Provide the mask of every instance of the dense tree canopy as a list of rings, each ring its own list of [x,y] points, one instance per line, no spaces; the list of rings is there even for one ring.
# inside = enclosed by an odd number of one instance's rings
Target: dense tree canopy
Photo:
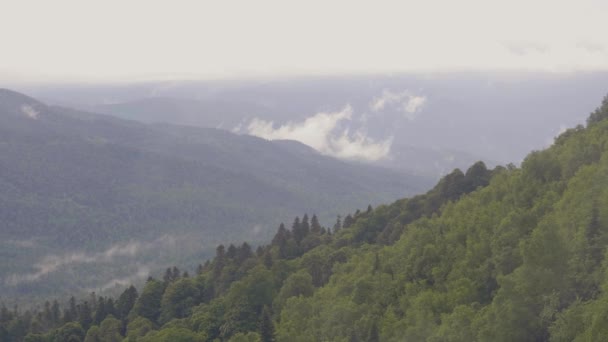
[[[296,218],[289,230],[281,223],[272,242],[253,253],[249,244],[218,246],[215,259],[199,267],[195,278],[170,269],[164,282],[150,278],[139,294],[135,288],[126,289],[112,309],[107,298],[69,303],[61,312],[55,304],[45,304],[41,310],[23,312],[2,307],[0,311],[0,337],[7,341],[248,341],[600,341],[608,340],[608,290],[606,249],[608,243],[608,206],[608,122],[593,115],[592,124],[564,132],[548,150],[532,152],[518,168],[512,165],[488,170],[483,163],[476,163],[465,172],[457,170],[444,177],[429,193],[347,215],[332,228],[321,227],[315,216]]]

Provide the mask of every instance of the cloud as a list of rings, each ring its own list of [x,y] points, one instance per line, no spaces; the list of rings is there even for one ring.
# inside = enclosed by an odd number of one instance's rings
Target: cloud
[[[340,124],[352,120],[353,110],[350,105],[346,105],[340,112],[321,112],[307,118],[301,122],[289,122],[284,125],[275,128],[274,122],[255,118],[251,120],[247,128],[247,133],[270,140],[286,139],[299,141],[315,149],[321,153],[339,158],[372,161],[387,157],[390,152],[392,138],[377,143],[359,130],[350,135],[348,128],[340,129]]]
[[[387,157],[390,153],[393,137],[377,143],[373,140],[360,132],[356,132],[353,136],[349,135],[347,130],[337,137],[331,139],[331,143],[334,148],[334,156],[345,159],[360,159],[372,161]]]
[[[31,106],[29,105],[22,105],[21,108],[21,112],[27,117],[31,119],[38,119],[40,113]]]
[[[63,255],[48,255],[42,258],[40,261],[33,265],[35,272],[19,274],[10,274],[5,279],[6,285],[15,286],[24,283],[28,283],[36,281],[46,275],[57,271],[63,267],[70,265],[96,263],[108,263],[112,262],[119,257],[134,257],[143,251],[158,248],[162,246],[171,245],[175,244],[176,238],[170,236],[164,235],[150,242],[131,242],[124,244],[116,244],[105,250],[100,252],[94,253],[77,252]]]
[[[427,102],[427,97],[412,94],[408,89],[400,92],[394,92],[388,89],[384,89],[381,95],[373,99],[369,106],[372,111],[377,112],[382,111],[388,107],[394,108],[403,113],[408,120],[414,120]]]
[[[147,278],[150,274],[152,268],[148,265],[141,266],[137,266],[137,270],[130,275],[125,277],[115,278],[98,287],[89,289],[88,292],[93,291],[102,291],[110,289],[116,287],[122,287],[133,284],[140,280]]]

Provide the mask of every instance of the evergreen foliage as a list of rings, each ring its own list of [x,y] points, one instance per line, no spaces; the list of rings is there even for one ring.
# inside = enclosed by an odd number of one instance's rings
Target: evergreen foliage
[[[108,311],[109,298],[99,297],[93,302],[71,300],[65,307],[62,320],[54,304],[46,303],[39,312],[20,312],[2,306],[0,310],[0,337],[7,341],[71,341],[124,339],[128,341],[541,341],[603,341],[608,339],[608,258],[608,120],[599,120],[583,128],[567,131],[548,150],[532,152],[518,168],[511,165],[489,170],[481,163],[476,163],[464,173],[458,169],[444,177],[429,193],[346,216],[343,225],[330,234],[306,215],[295,219],[290,230],[281,225],[271,243],[253,253],[249,245],[218,246],[215,258],[194,277],[184,277],[179,271],[163,282],[152,279],[144,286],[138,298],[135,288],[128,288],[115,304],[116,319]],[[95,313],[95,322],[90,317],[92,309]]]

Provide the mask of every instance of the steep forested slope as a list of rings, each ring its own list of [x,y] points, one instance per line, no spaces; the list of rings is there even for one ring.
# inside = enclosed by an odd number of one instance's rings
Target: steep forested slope
[[[88,288],[98,289],[110,286],[113,279],[124,279],[133,275],[144,269],[152,271],[172,262],[189,263],[194,257],[210,256],[218,243],[235,239],[259,240],[268,238],[281,217],[291,217],[303,210],[314,212],[323,220],[332,220],[346,208],[381,202],[425,189],[428,183],[426,179],[370,166],[342,162],[319,154],[303,145],[293,146],[218,130],[166,125],[147,125],[106,116],[47,106],[27,96],[6,90],[0,90],[0,262],[0,289],[5,296],[23,295],[32,296],[44,291],[52,293],[59,288],[77,289]],[[83,265],[99,268],[96,272],[87,271]]]
[[[127,341],[347,341],[602,341],[608,339],[608,327],[605,319],[608,309],[606,249],[608,242],[608,152],[608,100],[607,96],[601,106],[590,116],[586,127],[579,126],[560,135],[549,149],[530,153],[520,168],[509,166],[488,171],[482,163],[475,164],[464,174],[458,170],[443,178],[435,188],[426,194],[348,215],[331,229],[320,226],[315,218],[296,218],[289,230],[281,224],[271,244],[253,251],[249,245],[218,247],[213,261],[200,266],[195,277],[183,274],[176,268],[168,269],[163,280],[150,279],[137,297],[136,289],[127,289],[110,308],[107,297],[96,300],[94,316],[91,312],[92,301],[66,307],[62,320],[58,314],[53,316],[52,306],[37,315],[16,315],[3,309],[4,336],[15,335],[16,326],[30,327],[29,341],[57,341],[68,334],[91,341],[126,337]],[[34,328],[45,324],[52,328]]]

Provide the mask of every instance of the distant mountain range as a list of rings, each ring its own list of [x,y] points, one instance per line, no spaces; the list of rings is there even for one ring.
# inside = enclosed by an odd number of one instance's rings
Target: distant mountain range
[[[401,170],[413,171],[438,178],[456,167],[465,169],[477,160],[484,160],[488,166],[520,162],[529,151],[547,147],[560,132],[583,122],[604,95],[603,90],[608,87],[608,73],[530,73],[454,72],[450,73],[374,75],[256,80],[208,81],[166,81],[122,84],[82,85],[23,85],[19,88],[50,102],[150,123],[159,122],[225,129],[249,133],[248,125],[256,118],[273,124],[275,128],[299,124],[321,112],[336,112],[348,104],[353,108],[352,118],[339,122],[334,133],[338,135],[346,130],[351,134],[360,133],[378,142],[393,137],[389,157],[373,162]],[[299,139],[295,134],[290,139]]]
[[[48,106],[30,97],[8,90],[0,90],[0,242],[0,290],[5,296],[38,294],[58,286],[68,290],[110,287],[113,280],[120,283],[140,278],[170,262],[198,262],[219,243],[265,240],[274,232],[280,222],[305,213],[317,215],[323,224],[332,225],[338,214],[421,192],[430,187],[431,179],[373,166],[341,161],[321,155],[305,145],[292,141],[271,141],[215,129],[159,124],[147,124],[60,107]],[[91,263],[98,264],[96,274],[82,274],[79,266]],[[38,286],[39,279],[46,279],[44,287]]]

